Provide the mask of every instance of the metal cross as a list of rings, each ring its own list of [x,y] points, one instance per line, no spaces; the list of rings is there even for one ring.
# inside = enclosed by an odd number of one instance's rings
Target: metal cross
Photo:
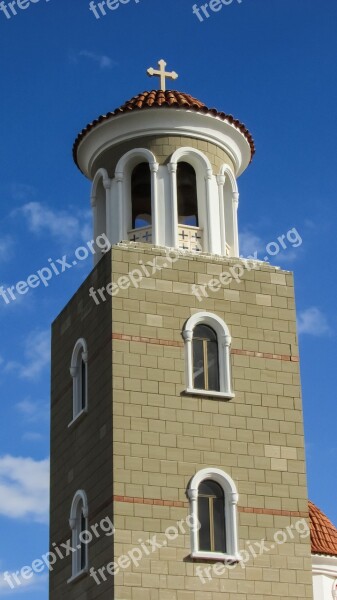
[[[147,74],[152,77],[152,76],[156,76],[160,77],[160,88],[162,91],[166,91],[166,78],[169,78],[174,80],[178,78],[178,74],[174,71],[170,72],[165,72],[165,68],[168,64],[162,59],[158,61],[159,68],[161,69],[157,70],[150,68],[147,70]]]

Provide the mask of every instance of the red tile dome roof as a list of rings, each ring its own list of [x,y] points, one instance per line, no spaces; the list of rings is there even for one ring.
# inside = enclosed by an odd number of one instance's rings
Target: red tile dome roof
[[[337,529],[318,507],[316,505],[309,501],[309,514],[311,534],[311,545],[313,554],[323,554],[337,557]]]
[[[213,116],[221,119],[231,124],[241,131],[246,138],[251,148],[251,159],[255,152],[255,144],[252,136],[244,124],[237,120],[232,116],[213,108],[209,108],[202,102],[188,94],[177,91],[171,91],[153,90],[141,93],[126,102],[120,107],[99,117],[90,123],[80,132],[75,141],[73,148],[73,155],[75,163],[77,164],[77,150],[80,143],[85,136],[94,128],[101,123],[114,117],[122,114],[126,114],[132,111],[154,108],[168,108],[192,110],[196,112]]]

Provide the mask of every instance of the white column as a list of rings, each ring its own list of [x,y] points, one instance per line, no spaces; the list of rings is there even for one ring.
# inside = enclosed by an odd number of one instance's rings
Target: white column
[[[231,368],[231,354],[230,350],[231,346],[231,336],[223,335],[221,339],[222,346],[223,352],[223,363],[224,363],[222,371],[220,375],[222,379],[222,387],[220,386],[221,391],[223,390],[225,393],[232,394]]]
[[[163,245],[164,240],[159,238],[163,238],[159,234],[159,226],[158,203],[158,196],[157,175],[159,167],[159,164],[156,162],[150,164],[151,176],[151,202],[152,224],[152,241],[154,245],[159,245],[161,241]]]
[[[192,350],[193,330],[184,330],[182,335],[185,342],[185,377],[188,391],[189,390],[193,389],[193,355]]]
[[[179,247],[178,228],[178,207],[177,184],[177,163],[170,163],[167,165],[170,176],[171,200],[171,209],[172,219],[171,223],[172,231],[171,237],[172,243],[172,247],[177,248]]]
[[[192,516],[191,539],[191,543],[192,553],[197,552],[199,547],[198,540],[198,504],[197,506],[198,498],[198,489],[189,489],[187,493],[190,501],[190,513]]]
[[[238,225],[238,215],[239,197],[239,193],[234,191],[232,200],[233,222],[233,228],[234,250],[234,255],[235,257],[239,257],[239,246]]]
[[[103,183],[106,193],[106,219],[105,217],[106,225],[106,232],[105,232],[107,237],[111,244],[111,233],[112,235],[111,228],[111,190],[112,180],[109,178],[105,178],[103,179]]]
[[[237,512],[238,494],[232,492],[229,502],[231,503],[230,510],[232,514],[231,525],[232,523],[232,552],[235,557],[239,560],[241,559],[239,552],[238,543],[238,533]]]
[[[226,238],[225,221],[224,198],[224,186],[226,179],[226,175],[218,175],[217,178],[219,197],[219,204],[220,228],[221,250],[221,254],[225,257],[227,253],[226,246]]]
[[[115,179],[117,183],[117,206],[118,214],[117,212],[118,226],[118,242],[128,239],[126,222],[125,221],[125,209],[124,203],[125,205],[126,200],[123,196],[123,192],[124,174],[121,172],[115,172]]]
[[[93,219],[93,226],[94,240],[96,240],[98,235],[97,230],[97,210],[96,195],[92,195],[91,198],[91,203]],[[97,249],[95,246],[96,251],[93,257],[94,265],[96,265],[99,259],[99,255],[98,254]]]
[[[212,216],[213,211],[212,206],[212,188],[211,183],[213,174],[212,169],[207,169],[207,173],[205,178],[206,182],[206,201],[207,223],[207,238],[208,246],[207,251],[212,254],[215,253],[215,236],[213,235]],[[205,247],[203,250],[205,251]]]

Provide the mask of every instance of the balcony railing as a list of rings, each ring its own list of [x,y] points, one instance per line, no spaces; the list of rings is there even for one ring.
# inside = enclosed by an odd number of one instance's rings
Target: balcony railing
[[[135,229],[129,231],[128,234],[129,241],[148,243],[152,243],[152,226],[150,225],[151,226],[147,226]]]
[[[202,252],[203,248],[203,230],[197,227],[190,226],[186,225],[178,225],[178,239],[179,249],[192,251],[195,252]]]
[[[194,252],[201,252],[204,250],[203,241],[203,229],[187,225],[178,225],[178,249]],[[133,229],[128,232],[128,237],[129,241],[148,243],[152,243],[152,226],[150,225],[144,227]],[[226,242],[226,256],[230,256],[230,247]]]

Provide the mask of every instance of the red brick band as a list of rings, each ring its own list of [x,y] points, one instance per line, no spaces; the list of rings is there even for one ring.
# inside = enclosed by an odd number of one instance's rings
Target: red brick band
[[[125,334],[113,333],[111,338],[113,339],[131,342],[135,342],[159,345],[166,346],[183,347],[185,342],[181,341],[165,340],[161,339],[145,337],[126,335]],[[284,361],[299,362],[299,357],[295,356],[266,353],[246,350],[236,349],[231,349],[231,353],[236,355],[249,356],[261,358],[271,359]]]
[[[133,497],[115,495],[112,499],[116,502],[139,504],[144,504],[158,506],[178,507],[183,508],[181,507],[189,508],[189,502],[173,501],[156,499]],[[238,507],[238,511],[242,513],[246,513],[277,516],[296,517],[308,518],[308,512],[300,511],[292,511],[272,509],[242,507]]]

